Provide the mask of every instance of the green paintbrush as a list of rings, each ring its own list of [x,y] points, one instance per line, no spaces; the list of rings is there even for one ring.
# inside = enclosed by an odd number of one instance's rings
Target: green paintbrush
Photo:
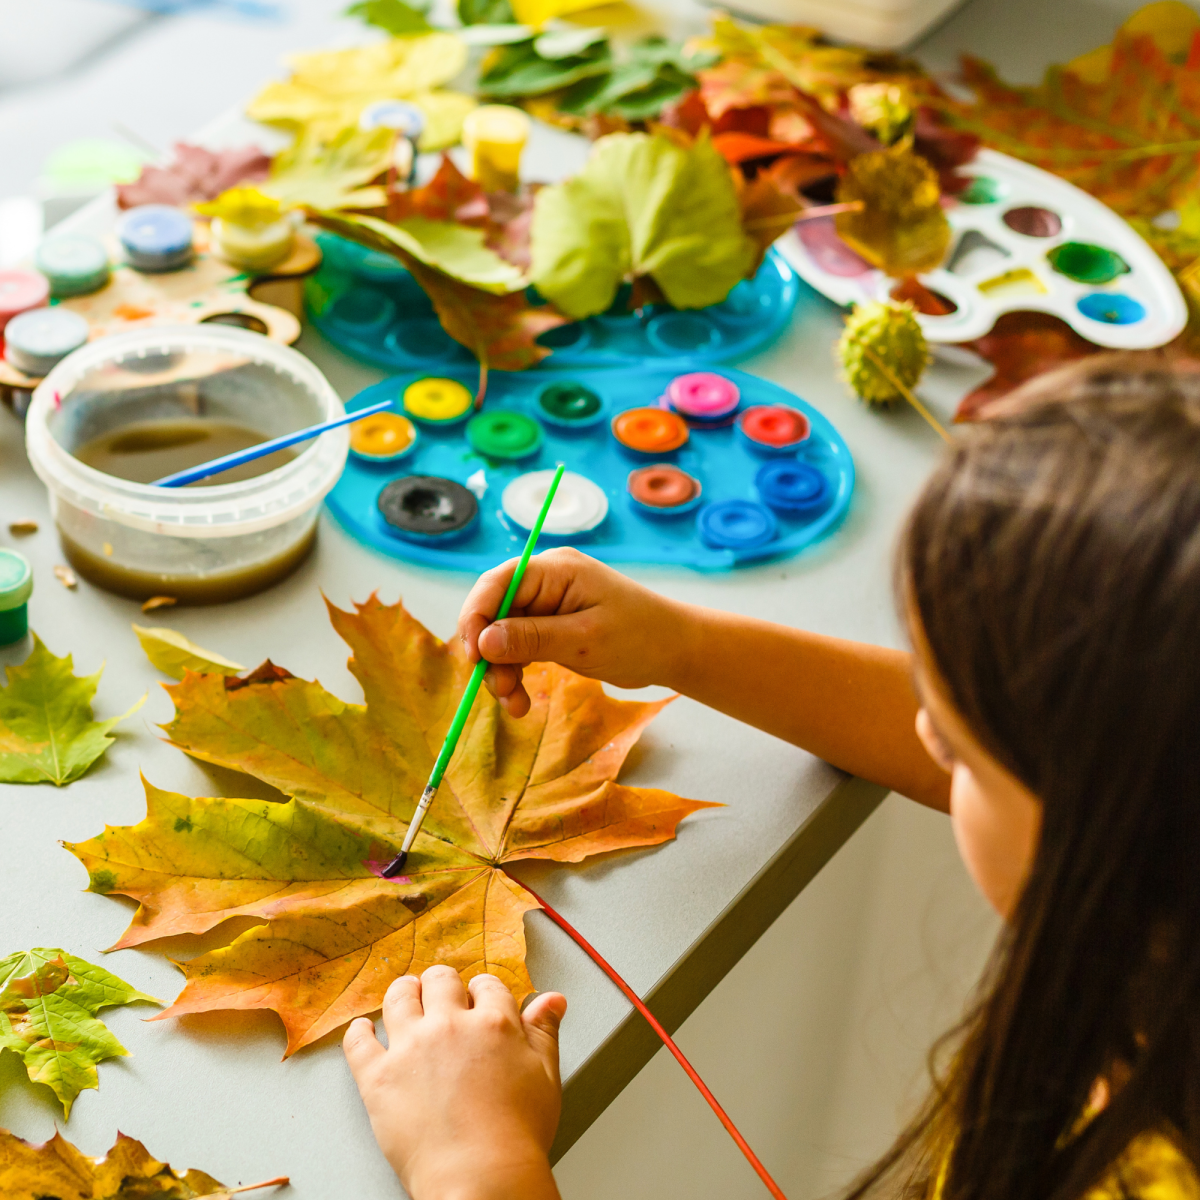
[[[400,852],[381,872],[384,877],[393,878],[399,875],[405,867],[409,853],[434,798],[459,739],[485,674],[490,664],[481,658],[474,669],[444,741],[405,837]],[[560,463],[551,483],[541,510],[531,531],[495,620],[507,617],[520,585],[566,466]]]

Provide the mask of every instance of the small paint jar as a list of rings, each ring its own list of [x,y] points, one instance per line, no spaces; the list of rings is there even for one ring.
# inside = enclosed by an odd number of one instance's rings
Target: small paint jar
[[[403,405],[405,414],[417,421],[432,427],[455,425],[468,417],[471,411],[473,400],[471,393],[464,385],[452,379],[428,377],[411,383],[403,393]]]
[[[551,384],[541,390],[538,397],[538,408],[541,419],[561,428],[583,429],[594,425],[603,419],[603,402],[596,393],[582,384],[572,381],[564,381]]]
[[[291,253],[295,238],[295,229],[289,216],[284,216],[266,225],[238,224],[222,218],[214,218],[211,224],[212,243],[220,257],[234,266],[249,272],[266,272],[282,263]]]
[[[51,237],[42,242],[37,253],[36,262],[38,268],[49,282],[51,294],[57,298],[88,294],[97,291],[107,284],[111,276],[111,268],[106,248],[97,238],[81,235],[60,235]]]
[[[407,457],[415,450],[419,440],[418,430],[408,418],[395,413],[379,412],[350,425],[350,453],[360,460],[369,463],[392,463]]]
[[[530,118],[520,108],[504,105],[484,105],[468,113],[463,122],[462,141],[471,156],[470,175],[488,192],[515,192],[518,188],[521,155],[529,138],[531,127]]]
[[[746,410],[737,421],[737,429],[752,449],[761,454],[785,454],[793,452],[810,436],[811,426],[807,417],[799,410],[783,405],[760,405]]]
[[[692,511],[701,503],[701,484],[697,479],[672,464],[655,464],[631,471],[627,481],[627,491],[634,509],[646,515],[674,517]]]
[[[598,527],[608,514],[608,496],[594,481],[568,470],[563,475],[542,528],[543,535],[564,538],[586,534]],[[531,530],[536,522],[556,472],[552,470],[540,470],[518,476],[506,486],[501,497],[502,511],[509,522],[523,530]]]
[[[687,443],[689,435],[688,425],[678,414],[654,407],[642,407],[624,411],[613,418],[611,425],[613,435],[623,448],[639,456],[664,454],[675,451]]]
[[[778,525],[770,509],[759,503],[736,499],[712,503],[701,509],[697,521],[697,530],[702,541],[711,548],[742,551],[760,548],[775,539]]]
[[[0,645],[9,645],[25,637],[28,630],[28,602],[33,590],[32,570],[28,560],[17,551],[0,547]]]
[[[542,447],[543,431],[536,420],[519,412],[496,410],[476,415],[466,425],[467,441],[475,452],[487,458],[514,461],[531,457]]]
[[[461,484],[443,477],[412,475],[391,482],[382,489],[377,500],[377,507],[390,532],[404,540],[419,543],[441,543],[461,537],[473,526],[478,516],[478,502],[474,494]]]
[[[132,208],[118,222],[116,231],[129,265],[142,272],[155,273],[172,271],[187,265],[193,257],[193,222],[183,210],[167,205],[151,204]]]
[[[12,319],[5,328],[5,357],[12,366],[30,376],[43,378],[64,358],[87,343],[90,335],[90,328],[86,319],[71,310],[59,307],[36,309],[22,314]]]
[[[670,407],[686,419],[697,424],[721,423],[730,419],[740,403],[740,392],[736,384],[722,375],[710,372],[696,372],[677,376],[667,387],[665,398]]]
[[[756,474],[755,483],[762,500],[776,512],[797,518],[813,517],[828,505],[831,492],[829,481],[819,470],[809,464],[792,460],[777,460],[763,465]]]
[[[10,320],[24,312],[43,307],[48,303],[50,296],[50,283],[40,272],[21,268],[0,269],[0,331],[4,330]]]

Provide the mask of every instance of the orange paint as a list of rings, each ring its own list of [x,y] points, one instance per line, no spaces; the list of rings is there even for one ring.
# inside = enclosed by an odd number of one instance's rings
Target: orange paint
[[[123,320],[133,322],[156,316],[155,310],[129,303],[119,305],[113,309],[113,316]]]
[[[398,414],[384,412],[351,425],[350,446],[357,454],[373,458],[388,458],[402,453],[410,447],[416,435],[414,427],[408,419]]]
[[[636,451],[647,453],[662,453],[678,449],[687,442],[689,435],[688,427],[685,421],[675,413],[652,407],[645,407],[628,410],[617,415],[612,422],[613,434],[621,444]]]

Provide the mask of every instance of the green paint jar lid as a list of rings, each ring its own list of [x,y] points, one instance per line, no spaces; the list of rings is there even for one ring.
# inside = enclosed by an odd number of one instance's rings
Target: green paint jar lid
[[[540,448],[543,438],[542,430],[537,421],[521,413],[499,410],[479,415],[471,419],[466,428],[467,441],[476,452],[486,457],[497,459],[518,459],[530,456]]]
[[[108,282],[111,270],[108,255],[103,245],[98,239],[81,235],[59,235],[45,240],[37,252],[36,267],[49,279],[52,296],[59,297],[81,295],[96,291]]]
[[[32,593],[33,587],[32,571],[28,560],[17,551],[6,548],[0,548],[0,612],[16,608],[27,603]]]

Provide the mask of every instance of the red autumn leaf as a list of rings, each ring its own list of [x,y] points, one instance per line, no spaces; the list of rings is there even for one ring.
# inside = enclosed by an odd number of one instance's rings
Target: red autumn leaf
[[[750,160],[803,152],[804,147],[776,141],[750,133],[740,132],[724,132],[715,134],[712,139],[713,146],[729,163],[736,165]]]
[[[1114,39],[1106,70],[1100,79],[1087,79],[1068,66],[1051,66],[1040,86],[1024,87],[1005,84],[988,63],[973,57],[963,58],[963,78],[977,96],[974,105],[943,98],[939,104],[958,127],[978,135],[989,145],[1058,174],[1092,194],[1125,216],[1153,216],[1179,205],[1197,186],[1200,170],[1200,28],[1193,37],[1187,55],[1177,59],[1165,52],[1151,34],[1120,29]]]
[[[964,345],[995,366],[995,373],[960,401],[954,418],[956,422],[974,421],[983,407],[1005,395],[1028,380],[1048,370],[1102,351],[1101,347],[1085,339],[1059,318],[1051,314],[1019,311],[1002,314],[988,333]]]
[[[685,816],[709,804],[615,782],[628,751],[667,701],[631,702],[608,698],[600,683],[547,663],[526,668],[525,684],[534,704],[528,716],[516,721],[485,691],[480,693],[402,877],[382,879],[379,868],[397,852],[472,669],[458,640],[442,644],[402,608],[373,598],[350,613],[328,606],[335,629],[351,647],[350,668],[363,689],[364,705],[344,703],[317,683],[264,671],[261,682],[231,690],[222,675],[188,673],[181,684],[167,687],[177,713],[166,729],[173,744],[198,759],[251,775],[291,797],[288,801],[185,797],[147,786],[147,818],[134,827],[115,827],[70,849],[88,866],[92,891],[130,896],[141,904],[119,946],[214,929],[233,916],[259,920],[228,945],[181,964],[189,982],[166,1016],[221,1009],[273,1009],[288,1028],[288,1054],[379,1006],[393,978],[447,962],[468,978],[486,971],[504,979],[520,999],[534,989],[525,966],[523,915],[538,902],[504,872],[504,865],[532,859],[570,864],[615,849],[663,844]]]
[[[215,151],[185,143],[177,143],[174,148],[174,160],[166,167],[146,165],[137,181],[116,186],[119,207],[125,209],[146,204],[165,204],[183,207],[191,204],[214,199],[228,189],[241,184],[260,182],[269,177],[271,158],[256,146]]]

